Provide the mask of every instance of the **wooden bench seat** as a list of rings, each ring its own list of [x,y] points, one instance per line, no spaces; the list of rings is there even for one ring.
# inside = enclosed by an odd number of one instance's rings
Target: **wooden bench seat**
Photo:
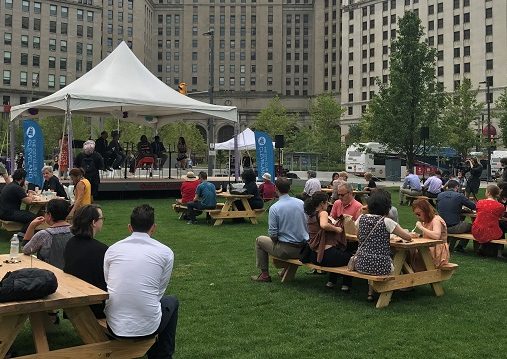
[[[420,195],[421,196],[406,195],[405,193],[405,197],[409,205],[411,205],[414,200],[420,199],[429,200],[430,198],[426,196]]]
[[[97,319],[99,325],[103,328],[105,332],[109,337],[113,337],[115,339],[105,342],[111,345],[115,343],[120,343],[119,347],[123,348],[123,344],[128,349],[127,353],[131,353],[130,358],[138,358],[143,357],[150,348],[155,342],[157,338],[156,334],[152,337],[146,338],[118,338],[113,335],[112,334],[107,327],[107,323],[105,318],[103,319]]]
[[[285,272],[282,278],[282,282],[284,282],[293,279],[298,266],[305,266],[309,268],[326,272],[333,273],[364,279],[376,282],[382,282],[392,280],[395,278],[391,275],[379,276],[371,275],[360,273],[356,271],[350,271],[347,266],[339,267],[325,267],[313,264],[314,263],[303,263],[299,260],[295,259],[283,259],[272,257],[273,262],[276,268],[284,268],[288,266],[284,263],[288,263],[291,264]],[[296,266],[292,274],[291,272],[291,268]]]
[[[173,210],[177,213],[181,213],[179,219],[182,219],[184,215],[188,209],[186,205],[177,203],[172,205]],[[222,208],[224,205],[224,203],[217,203],[216,208],[214,209],[207,209],[199,210],[202,212],[209,213],[210,215],[213,213],[220,213]]]
[[[463,240],[470,240],[477,241],[473,236],[471,233],[454,234],[448,233],[448,238],[458,239]],[[496,240],[493,240],[487,243],[489,243],[503,245],[507,245],[507,240],[505,239],[500,239]]]
[[[23,226],[23,224],[19,222],[3,220],[0,220],[0,229],[9,232],[18,232],[22,230]],[[46,223],[42,223],[42,224],[36,227],[36,230],[40,230],[45,229],[49,227]]]

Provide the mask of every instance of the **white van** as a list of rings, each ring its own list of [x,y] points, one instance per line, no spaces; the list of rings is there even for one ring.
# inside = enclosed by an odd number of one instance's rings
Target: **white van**
[[[505,157],[507,157],[507,150],[496,150],[492,152],[491,157],[491,175],[493,176],[500,171],[502,167],[501,168],[500,160]]]

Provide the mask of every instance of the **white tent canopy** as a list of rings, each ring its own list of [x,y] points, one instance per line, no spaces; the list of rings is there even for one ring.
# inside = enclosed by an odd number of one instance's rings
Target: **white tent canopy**
[[[154,125],[158,127],[192,113],[199,113],[226,119],[237,122],[237,108],[230,106],[220,106],[202,102],[181,94],[169,87],[150,72],[137,58],[123,41],[113,52],[91,70],[64,88],[44,98],[28,103],[12,107],[10,114],[11,122],[21,116],[30,117],[29,109],[37,109],[40,115],[58,113],[58,110],[89,115],[114,115],[119,118],[123,117],[121,112],[128,112],[128,117],[122,120],[126,121]]]
[[[256,148],[255,141],[255,136],[254,131],[247,127],[244,131],[237,135],[237,142],[238,150],[252,150]],[[215,143],[215,150],[234,150],[234,137],[229,140],[221,143]]]

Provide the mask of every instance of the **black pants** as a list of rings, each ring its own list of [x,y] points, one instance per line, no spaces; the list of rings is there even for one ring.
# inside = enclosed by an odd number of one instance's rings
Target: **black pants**
[[[18,210],[16,211],[8,211],[0,213],[0,219],[9,221],[13,221],[22,223],[23,225],[21,232],[25,233],[30,223],[31,222],[38,216],[33,213],[25,210]]]
[[[112,153],[110,158],[113,160],[112,163],[112,167],[115,169],[119,167],[124,164],[125,160],[125,156],[126,157],[124,153]]]
[[[195,202],[191,202],[187,203],[187,217],[189,221],[196,221],[196,216],[201,213],[197,213],[204,209],[214,209],[215,207],[216,206],[211,207],[207,206],[203,206],[200,201],[193,201]]]
[[[322,266],[327,267],[339,267],[347,265],[351,257],[351,253],[347,251],[342,250],[336,247],[331,247],[326,249],[322,260],[319,264],[317,261],[317,253],[314,251],[312,251],[311,258],[312,263]],[[336,285],[338,274],[334,273],[329,273],[329,281]],[[343,276],[343,284],[349,286],[351,285],[352,281],[352,277],[348,276]]]

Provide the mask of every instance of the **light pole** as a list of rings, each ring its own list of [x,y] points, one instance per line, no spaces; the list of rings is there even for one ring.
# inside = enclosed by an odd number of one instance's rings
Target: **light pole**
[[[207,32],[203,33],[203,35],[209,37],[209,87],[208,91],[209,97],[209,103],[213,104],[214,78],[214,29],[211,29]],[[209,151],[213,150],[210,145],[214,144],[214,121],[213,117],[209,117],[207,121],[208,141],[208,150],[207,154],[208,170],[208,176],[212,176],[213,174],[214,163],[215,155],[211,155]]]
[[[491,163],[490,165],[491,157],[491,119],[490,104],[491,100],[490,91],[490,83],[488,79],[487,81],[483,81],[479,83],[481,84],[485,84],[486,86],[486,92],[487,114],[487,143],[488,155],[487,176],[487,181],[489,181],[491,174]]]

